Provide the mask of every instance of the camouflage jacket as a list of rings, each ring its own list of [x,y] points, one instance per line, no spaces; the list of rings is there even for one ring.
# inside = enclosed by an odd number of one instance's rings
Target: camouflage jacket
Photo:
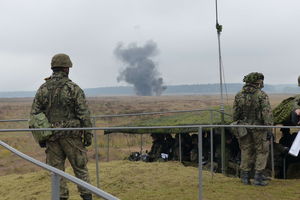
[[[32,106],[31,111],[31,115],[39,114],[39,113],[43,112],[46,116],[53,127],[91,127],[92,125],[90,117],[90,112],[88,108],[84,93],[80,87],[70,80],[65,72],[54,72],[51,77],[44,79],[47,81],[41,85],[36,94]]]
[[[296,95],[294,101],[293,109],[300,109],[300,95]]]
[[[150,157],[155,158],[160,158],[161,156],[162,151],[163,153],[163,142],[159,141],[153,141],[151,149],[149,153],[148,153]]]
[[[248,85],[246,84],[242,89],[241,91],[236,94],[233,107],[233,120],[235,121],[240,120],[246,123],[254,125],[272,125],[273,121],[272,112],[268,96],[265,92],[258,88],[252,85]]]

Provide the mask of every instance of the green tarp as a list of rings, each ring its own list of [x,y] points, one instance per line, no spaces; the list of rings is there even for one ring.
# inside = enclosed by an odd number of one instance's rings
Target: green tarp
[[[200,111],[202,112],[196,111],[198,112],[190,112],[173,114],[169,114],[166,116],[149,116],[149,119],[144,119],[136,120],[126,124],[121,125],[118,127],[139,127],[160,126],[171,126],[192,125],[196,125],[221,124],[221,113],[214,111],[211,116],[210,111]],[[111,130],[105,130],[105,134],[114,133],[131,133],[135,134],[154,133],[159,133],[164,134],[169,133],[173,134],[180,133],[185,133],[196,132],[199,130],[196,128],[174,128],[170,129],[133,129]],[[232,121],[232,117],[225,113],[225,124],[230,124]],[[212,116],[212,121],[211,119]]]

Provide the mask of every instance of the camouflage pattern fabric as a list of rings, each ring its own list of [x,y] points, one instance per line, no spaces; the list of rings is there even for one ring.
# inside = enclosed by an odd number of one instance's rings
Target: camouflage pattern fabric
[[[172,136],[171,134],[167,134],[166,133],[164,142],[162,152],[167,154],[169,155],[168,159],[171,160],[173,159],[173,150],[172,148],[175,142],[175,140]]]
[[[164,142],[162,137],[160,136],[156,136],[154,137],[158,137],[153,140],[153,141],[150,152],[148,153],[150,161],[155,161],[159,159],[160,157],[161,159],[161,153],[163,153],[163,148]]]
[[[241,138],[239,138],[240,147],[241,151],[241,160],[240,169],[244,171],[250,171],[253,164],[256,171],[260,171],[265,169],[268,157],[269,151],[269,142],[267,139],[267,133],[258,131],[251,130],[248,132],[250,133],[245,136]]]
[[[39,113],[44,113],[53,127],[55,128],[62,127],[60,128],[69,127],[91,127],[92,125],[90,118],[90,113],[88,109],[84,93],[81,88],[70,80],[66,72],[59,71],[53,73],[51,77],[46,79],[46,82],[38,89],[32,105],[31,115],[35,115]],[[79,178],[86,181],[89,181],[89,174],[86,166],[87,160],[86,150],[82,142],[82,138],[85,135],[89,135],[92,133],[81,131],[55,131],[53,135],[46,141],[46,157],[47,163],[59,169],[64,170],[65,159],[68,158],[75,174]],[[68,198],[68,190],[63,180],[62,179],[61,190],[61,197]],[[90,192],[79,188],[80,194],[90,194]]]
[[[59,53],[61,54],[58,54],[54,55],[51,61],[51,68],[58,67],[66,67],[70,68],[72,67],[72,63],[69,56],[65,54]]]
[[[73,169],[75,176],[80,179],[89,183],[90,181],[87,166],[87,151],[82,142],[81,138],[77,137],[75,138],[60,138],[54,141],[47,141],[46,144],[47,147],[46,152],[46,163],[50,165],[63,171],[65,171],[65,161],[67,157]],[[65,179],[60,179],[60,198],[68,198],[69,194],[68,188]],[[84,188],[78,187],[78,191],[83,195],[86,194],[90,194],[90,192]]]
[[[251,125],[272,125],[273,121],[271,109],[268,97],[266,93],[262,91],[259,85],[251,84],[246,84],[243,88],[235,97],[233,108],[233,118],[234,122],[239,120]],[[267,159],[269,151],[269,142],[267,139],[267,135],[268,129],[258,128],[247,128],[248,133],[245,137],[238,138],[241,151],[241,163],[240,168],[244,171],[250,171],[251,167],[251,163],[253,163],[256,171],[263,170],[266,166]]]
[[[291,123],[291,113],[293,109],[300,108],[300,104],[299,106],[300,100],[300,95],[296,95],[298,96],[288,97],[290,98],[285,99],[277,106],[273,109],[274,123],[275,124],[279,124],[290,125]]]
[[[196,163],[198,163],[198,149],[199,148],[195,147],[191,150],[190,155],[190,161]]]
[[[249,74],[245,76],[244,75],[243,82],[248,83],[255,83],[260,80],[264,80],[264,75],[260,73],[256,72],[253,72]]]

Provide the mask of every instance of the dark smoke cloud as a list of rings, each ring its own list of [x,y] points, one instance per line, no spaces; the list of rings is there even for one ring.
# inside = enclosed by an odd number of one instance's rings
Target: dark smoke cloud
[[[163,78],[159,77],[159,74],[154,63],[150,58],[156,56],[158,52],[156,43],[152,41],[148,41],[144,46],[138,47],[136,43],[131,43],[125,48],[122,43],[118,44],[114,51],[115,56],[123,62],[127,67],[123,70],[122,70],[117,78],[118,81],[125,81],[128,83],[133,84],[137,95],[144,96],[150,96],[154,94],[158,96],[166,89],[166,86],[163,86]]]

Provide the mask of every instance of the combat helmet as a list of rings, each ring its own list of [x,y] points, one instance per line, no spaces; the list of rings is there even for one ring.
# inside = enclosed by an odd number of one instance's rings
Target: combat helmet
[[[248,83],[253,83],[251,84],[256,83],[257,83],[259,79],[260,80],[264,80],[264,75],[261,73],[256,72],[252,72],[252,73],[247,74],[249,75],[244,76],[243,82]]]
[[[72,63],[69,56],[65,54],[61,53],[59,54],[57,54],[53,56],[51,63],[51,68],[58,67],[65,67],[70,68],[72,67]]]

